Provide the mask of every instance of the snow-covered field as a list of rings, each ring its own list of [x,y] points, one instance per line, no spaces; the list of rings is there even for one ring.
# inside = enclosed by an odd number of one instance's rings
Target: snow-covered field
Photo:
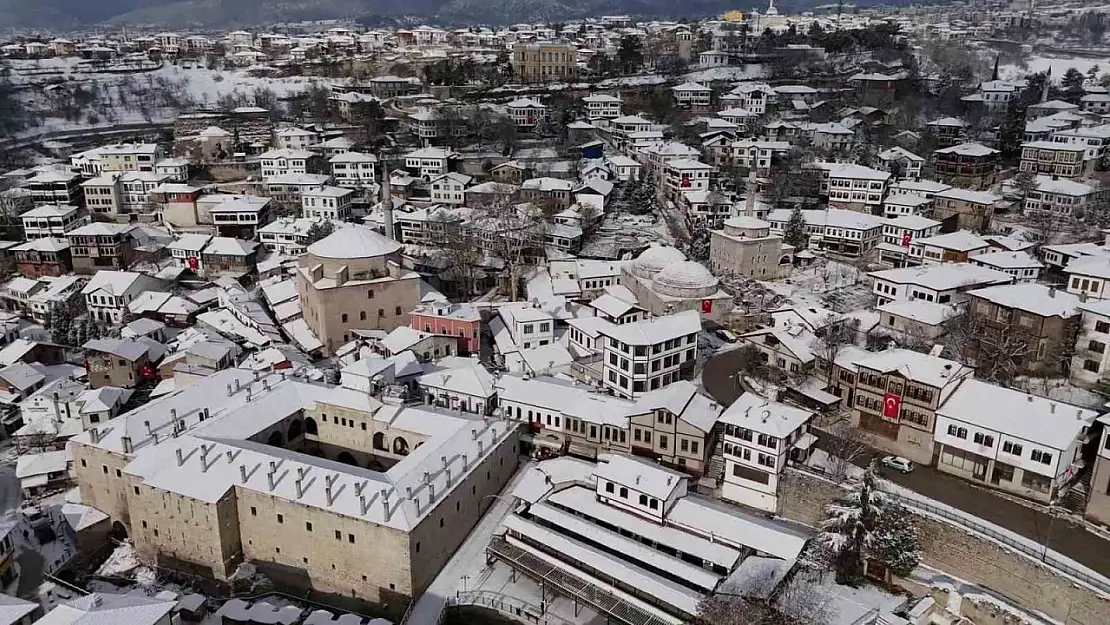
[[[1093,67],[1097,65],[1103,73],[1110,72],[1110,58],[1093,58],[1062,56],[1056,56],[1036,55],[1029,58],[1027,62],[1027,68],[1022,68],[1015,65],[1004,65],[1000,67],[1000,78],[1017,78],[1032,73],[1044,72],[1050,69],[1053,79],[1058,82],[1059,80],[1069,68],[1074,68],[1085,74]]]

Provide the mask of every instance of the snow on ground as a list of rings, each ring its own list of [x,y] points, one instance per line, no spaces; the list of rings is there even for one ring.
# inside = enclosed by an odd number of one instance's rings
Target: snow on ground
[[[905,596],[894,594],[872,585],[865,585],[858,588],[836,584],[834,572],[824,572],[819,581],[811,586],[814,591],[820,593],[825,599],[824,606],[830,611],[828,625],[854,625],[865,621],[864,616],[880,613],[889,613],[903,606],[907,600]]]
[[[118,546],[96,572],[96,576],[115,577],[123,577],[137,568],[142,565],[132,543],[130,540],[126,540]]]
[[[809,268],[795,270],[789,279],[775,282],[760,283],[772,291],[785,297],[788,304],[808,308],[830,308],[829,299],[843,300],[842,304],[847,311],[870,307],[873,302],[870,292],[870,288],[864,281],[866,276],[854,266],[831,260],[815,263]],[[856,302],[866,290],[866,302]],[[832,306],[832,310],[837,310],[837,306]]]
[[[1060,79],[1068,69],[1073,67],[1085,75],[1091,67],[1098,65],[1102,72],[1110,71],[1110,58],[1086,58],[1067,56],[1062,55],[1058,56],[1036,55],[1029,58],[1027,62],[1027,68],[1022,68],[1016,65],[1004,65],[999,68],[999,74],[1002,79],[1022,77],[1030,73],[1039,73],[1051,69],[1053,80],[1058,83]]]
[[[1040,613],[1034,614],[1021,610],[1004,598],[987,589],[962,579],[924,565],[920,565],[911,574],[909,578],[913,582],[949,593],[949,606],[956,607],[965,599],[979,603],[988,603],[996,607],[998,612],[1013,615],[1021,622],[1030,625],[1063,625],[1058,621]]]
[[[1043,396],[1058,401],[1101,411],[1107,401],[1106,397],[1092,391],[1072,385],[1064,378],[1035,378],[1022,376],[1015,379],[1014,387],[1036,395]]]

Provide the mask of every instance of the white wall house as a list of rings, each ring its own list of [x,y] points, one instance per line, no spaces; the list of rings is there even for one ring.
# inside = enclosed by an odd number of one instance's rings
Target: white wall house
[[[1075,354],[1072,359],[1070,370],[1070,379],[1074,383],[1089,387],[1101,384],[1110,372],[1110,300],[1094,300],[1079,304],[1082,320],[1075,347]]]
[[[651,519],[661,524],[676,501],[687,494],[687,475],[662,467],[655,463],[624,455],[608,455],[603,462],[599,462],[595,470],[595,492],[599,501]]]
[[[970,379],[965,381],[936,412],[935,445],[936,465],[939,470],[981,482],[987,486],[1043,501],[1053,500],[1060,495],[1082,466],[1081,450],[1088,430],[1098,415],[1095,411]]]
[[[661,388],[682,378],[694,366],[697,354],[697,335],[701,328],[700,314],[695,310],[624,325],[612,325],[598,330],[601,343],[603,385],[619,397],[636,398],[647,392]]]
[[[466,202],[465,191],[467,186],[473,179],[469,176],[455,172],[451,172],[432,178],[429,184],[431,201],[442,204],[461,205]]]
[[[725,499],[771,512],[777,511],[777,489],[779,476],[788,459],[808,452],[816,438],[808,432],[808,425],[815,414],[809,411],[769,400],[750,392],[745,393],[724,412],[719,420],[723,427],[722,449],[725,463],[721,496]]]
[[[331,166],[333,179],[337,186],[359,189],[372,186],[378,183],[377,176],[377,156],[351,151],[333,156],[329,161]]]
[[[588,120],[593,121],[604,119],[614,119],[621,116],[621,98],[606,94],[591,94],[582,99],[586,108],[586,115]]]

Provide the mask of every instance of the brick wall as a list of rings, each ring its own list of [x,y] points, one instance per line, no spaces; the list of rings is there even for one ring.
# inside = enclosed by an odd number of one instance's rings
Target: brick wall
[[[1023,555],[1017,554],[991,541],[977,537],[956,526],[922,516],[919,520],[919,537],[923,564],[997,592],[1024,609],[1038,610],[1068,625],[1105,625],[1110,609],[1110,600],[1103,597]],[[823,517],[824,508],[840,491],[839,487],[819,478],[787,469],[780,481],[780,516],[810,525],[816,525]]]

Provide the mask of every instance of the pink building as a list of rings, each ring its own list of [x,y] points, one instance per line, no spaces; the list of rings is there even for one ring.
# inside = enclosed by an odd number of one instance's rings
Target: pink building
[[[416,330],[437,334],[458,337],[458,348],[461,353],[478,353],[480,348],[481,315],[476,307],[468,304],[452,304],[444,301],[431,304],[423,304],[410,312],[410,327]]]

